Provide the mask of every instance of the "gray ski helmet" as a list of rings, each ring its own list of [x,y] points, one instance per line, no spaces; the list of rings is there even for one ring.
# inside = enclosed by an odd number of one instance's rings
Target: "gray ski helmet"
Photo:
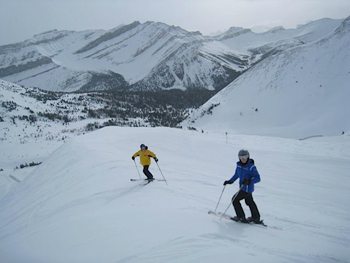
[[[140,146],[141,149],[144,148],[146,149],[148,147],[146,145],[142,144]]]
[[[238,153],[238,157],[244,156],[248,156],[249,159],[250,155],[248,151],[249,150],[241,149]]]

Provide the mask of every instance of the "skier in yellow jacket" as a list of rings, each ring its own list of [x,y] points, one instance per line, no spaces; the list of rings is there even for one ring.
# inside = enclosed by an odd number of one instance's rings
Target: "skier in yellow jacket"
[[[150,181],[154,180],[152,173],[149,171],[149,167],[151,163],[151,157],[157,162],[158,162],[158,158],[156,156],[152,151],[148,150],[148,148],[146,145],[142,144],[140,146],[141,150],[137,151],[132,157],[132,160],[135,160],[135,157],[139,156],[141,165],[143,165],[143,172],[146,176],[148,178],[146,179]]]

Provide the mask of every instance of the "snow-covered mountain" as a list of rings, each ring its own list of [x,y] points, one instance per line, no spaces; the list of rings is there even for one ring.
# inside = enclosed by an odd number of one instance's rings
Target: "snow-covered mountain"
[[[8,169],[2,157],[11,153],[23,156],[23,145],[15,145],[6,152],[1,151],[0,166],[5,169],[0,174],[0,263],[47,263],[178,262],[266,262],[305,263],[348,262],[350,235],[348,201],[350,197],[350,178],[348,174],[350,167],[350,136],[316,138],[304,141],[259,136],[229,135],[226,141],[224,134],[204,133],[165,128],[125,128],[109,127],[70,140],[43,156],[39,166],[17,170]],[[208,210],[214,210],[223,189],[222,183],[233,175],[238,150],[244,147],[250,150],[262,179],[255,187],[254,197],[267,228],[237,223],[208,214]],[[161,169],[168,183],[156,181],[144,186],[139,182],[130,182],[129,178],[138,178],[138,174],[131,157],[141,143],[146,143],[158,156]],[[226,187],[217,211],[225,211],[238,187],[237,183]],[[46,144],[31,145],[31,156],[48,150]],[[154,162],[150,168],[157,179],[163,178]],[[233,207],[229,207],[227,214],[234,215]],[[251,216],[243,201],[246,216]]]
[[[350,91],[349,87],[350,79],[350,16],[325,37],[318,41],[291,48],[271,56],[251,68],[212,98],[198,110],[194,112],[184,125],[205,129],[214,129],[232,131],[248,134],[261,134],[296,137],[304,137],[316,135],[335,135],[350,131],[350,123],[348,119],[350,115]],[[300,39],[305,42],[309,34]],[[333,28],[333,22],[328,27]],[[306,31],[306,26],[300,28]],[[318,26],[314,22],[311,26]],[[325,34],[316,34],[318,37]]]
[[[250,55],[250,52],[264,54],[269,51],[280,46],[287,44],[294,46],[312,42],[322,39],[332,32],[341,24],[342,20],[329,19],[325,18],[311,22],[305,25],[301,25],[294,29],[285,29],[282,27],[276,27],[265,32],[261,33],[256,33],[249,29],[233,27],[226,32],[217,36],[218,39],[233,50],[239,53]]]
[[[189,32],[177,27],[155,22],[149,22],[143,23],[135,22],[128,25],[122,26],[106,31],[101,30],[76,32],[55,30],[38,35],[24,42],[0,47],[0,77],[19,84],[39,87],[43,89],[64,91],[83,90],[122,89],[126,88],[151,90],[173,88],[205,88],[210,89],[221,88],[230,82],[241,71],[248,67],[245,59],[220,46],[212,50],[202,50],[204,38],[199,32]]]
[[[123,25],[107,31],[103,30],[91,30],[78,32],[72,31],[60,31],[54,30],[37,35],[26,41],[10,45],[0,46],[0,78],[27,86],[33,86],[48,90],[57,91],[126,89],[141,90],[152,90],[176,88],[183,89],[214,89],[218,90],[224,87],[237,77],[240,73],[267,56],[290,47],[316,41],[324,37],[340,24],[341,20],[322,19],[294,29],[285,30],[281,28],[264,33],[255,33],[248,29],[232,28],[226,32],[215,37],[206,37],[197,32],[189,32],[181,28],[156,22],[135,22],[128,25]]]

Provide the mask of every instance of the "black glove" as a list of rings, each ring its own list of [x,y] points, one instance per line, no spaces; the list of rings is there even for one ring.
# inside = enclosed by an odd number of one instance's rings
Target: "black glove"
[[[229,181],[227,180],[225,181],[224,181],[223,185],[225,186],[227,184],[233,184]]]
[[[132,156],[132,160],[135,160],[135,158],[136,157]]]
[[[250,185],[251,181],[251,179],[246,178],[243,180],[243,184],[246,185]]]
[[[158,162],[158,158],[154,157],[155,162]]]

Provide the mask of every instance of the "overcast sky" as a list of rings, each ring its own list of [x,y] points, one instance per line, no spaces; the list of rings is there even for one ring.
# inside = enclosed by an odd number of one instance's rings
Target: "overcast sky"
[[[260,26],[264,27],[283,26],[288,28],[324,17],[335,18],[345,18],[350,15],[350,0],[0,0],[0,45],[17,42],[31,37],[35,34],[54,29],[82,30],[87,29],[110,29],[121,24],[127,24],[137,20],[141,22],[156,21],[179,26],[189,31],[199,31],[206,35],[224,31],[233,26],[239,26],[249,28]]]

